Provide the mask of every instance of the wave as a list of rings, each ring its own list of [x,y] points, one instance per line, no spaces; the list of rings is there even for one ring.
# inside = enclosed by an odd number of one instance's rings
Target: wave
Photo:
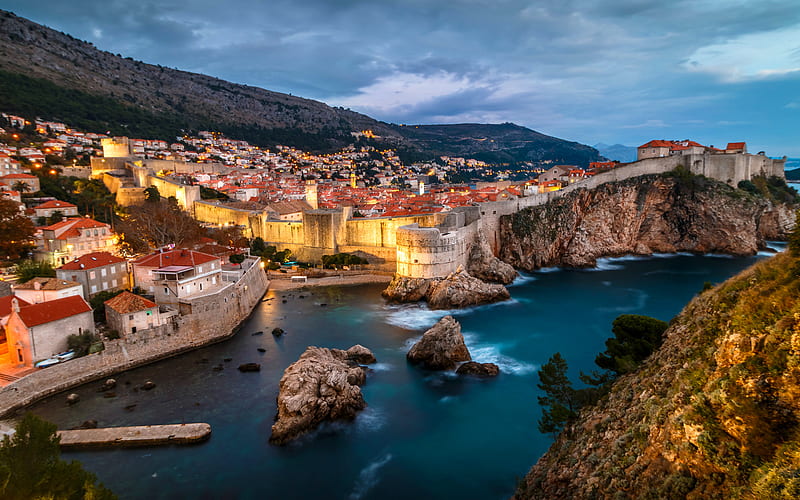
[[[393,368],[394,367],[390,364],[386,363],[376,363],[368,366],[369,369],[373,371],[383,372],[392,370]]]
[[[355,422],[355,430],[358,432],[374,432],[383,428],[387,422],[387,418],[383,412],[372,406],[369,406],[357,415]]]
[[[518,271],[517,275],[512,283],[505,286],[512,287],[522,285],[537,280],[536,277],[529,274],[525,274]]]
[[[391,305],[386,307],[386,322],[392,325],[408,330],[419,330],[429,328],[445,316],[455,314],[459,311],[453,310],[432,310],[421,304],[404,304],[402,305]]]
[[[557,266],[553,266],[555,267],[546,267],[540,268],[534,271],[534,273],[548,273],[557,272],[562,270],[562,268]]]
[[[788,246],[788,242],[780,241],[766,241],[766,246],[778,252],[783,252]]]
[[[378,484],[379,480],[378,476],[380,469],[386,465],[393,458],[392,454],[388,453],[383,456],[373,461],[360,471],[353,490],[349,496],[349,500],[358,500],[364,497],[368,491]]]
[[[523,362],[502,353],[501,349],[508,346],[501,343],[495,344],[484,344],[480,343],[476,334],[470,333],[464,333],[465,342],[472,356],[472,360],[481,363],[493,363],[497,365],[502,373],[517,375],[524,375],[532,373],[538,369],[537,365]]]

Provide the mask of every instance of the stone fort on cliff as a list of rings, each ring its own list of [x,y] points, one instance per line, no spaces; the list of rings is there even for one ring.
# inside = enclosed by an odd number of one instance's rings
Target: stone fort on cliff
[[[466,265],[472,247],[484,239],[496,255],[499,249],[499,218],[529,207],[541,205],[577,189],[593,189],[602,184],[650,174],[661,174],[682,166],[694,173],[736,186],[740,182],[760,175],[784,177],[784,159],[772,159],[762,154],[748,154],[745,150],[727,151],[692,146],[670,150],[668,145],[655,144],[651,151],[641,151],[653,142],[640,147],[639,160],[596,175],[557,191],[535,194],[502,201],[480,203],[475,206],[457,208],[448,212],[395,217],[352,218],[352,207],[318,209],[316,203],[316,185],[310,182],[306,188],[306,198],[313,209],[304,211],[300,221],[273,220],[265,211],[242,210],[200,200],[199,187],[184,185],[156,176],[153,172],[162,169],[190,172],[192,168],[204,168],[201,164],[161,165],[162,160],[143,160],[129,157],[130,150],[118,145],[121,139],[109,140],[109,153],[127,156],[109,156],[92,162],[93,176],[102,177],[122,205],[137,202],[146,187],[156,185],[163,196],[175,196],[181,205],[203,223],[242,226],[247,237],[261,237],[267,244],[290,250],[297,260],[319,262],[322,256],[343,252],[356,254],[367,259],[373,268],[396,272],[402,276],[428,278],[445,276]]]

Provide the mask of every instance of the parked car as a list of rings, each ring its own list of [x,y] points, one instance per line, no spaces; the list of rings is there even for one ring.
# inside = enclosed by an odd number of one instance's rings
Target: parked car
[[[51,357],[41,361],[37,362],[34,366],[38,368],[45,368],[74,358],[76,354],[74,350],[70,350],[54,355]]]

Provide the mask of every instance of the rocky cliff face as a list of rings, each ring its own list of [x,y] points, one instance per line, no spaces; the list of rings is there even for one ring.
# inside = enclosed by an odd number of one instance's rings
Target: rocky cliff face
[[[656,252],[716,252],[738,255],[750,255],[762,248],[765,239],[783,239],[794,221],[793,207],[773,203],[764,198],[703,178],[682,179],[662,176],[645,176],[625,181],[603,185],[594,190],[577,190],[546,205],[526,209],[501,220],[501,259],[519,269],[531,270],[548,266],[586,267],[595,265],[598,257],[631,254],[647,255]]]
[[[314,429],[322,422],[336,420],[352,420],[366,405],[359,386],[366,382],[366,368],[360,364],[375,363],[375,357],[369,350],[360,345],[356,345],[347,350],[321,348],[312,346],[308,347],[298,360],[286,369],[280,381],[279,395],[277,399],[278,411],[270,439],[270,443],[282,445]]]
[[[731,280],[696,297],[668,328],[664,345],[648,359],[638,371],[619,378],[608,395],[596,405],[582,411],[577,421],[567,427],[519,485],[515,498],[653,498],[723,499],[734,498],[797,498],[800,488],[800,296],[800,258],[784,253],[760,263]]]

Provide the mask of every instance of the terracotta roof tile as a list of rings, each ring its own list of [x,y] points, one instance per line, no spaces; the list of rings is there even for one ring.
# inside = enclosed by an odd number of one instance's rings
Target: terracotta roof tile
[[[31,304],[19,297],[16,297],[13,295],[7,295],[9,296],[0,297],[0,318],[5,317],[10,315],[12,310],[12,299],[16,298],[18,302],[20,307],[27,306]]]
[[[83,313],[93,311],[88,303],[80,296],[72,296],[36,304],[20,307],[19,317],[27,327],[31,327],[71,317]]]
[[[106,307],[109,307],[118,313],[123,314],[136,312],[157,307],[157,304],[145,298],[127,291],[123,291],[122,293],[106,301],[105,302]]]
[[[72,261],[65,264],[58,268],[60,270],[73,270],[90,269],[112,264],[123,262],[126,260],[106,252],[93,252],[77,258]]]
[[[218,257],[200,252],[186,249],[176,249],[171,251],[161,252],[157,252],[137,259],[134,264],[138,266],[159,268],[170,265],[174,265],[193,266],[216,260],[218,260]]]
[[[25,283],[13,285],[13,290],[37,290],[36,285],[38,282],[39,286],[38,290],[46,290],[53,291],[66,289],[81,285],[80,283],[68,280],[59,279],[54,277],[36,277]]]

